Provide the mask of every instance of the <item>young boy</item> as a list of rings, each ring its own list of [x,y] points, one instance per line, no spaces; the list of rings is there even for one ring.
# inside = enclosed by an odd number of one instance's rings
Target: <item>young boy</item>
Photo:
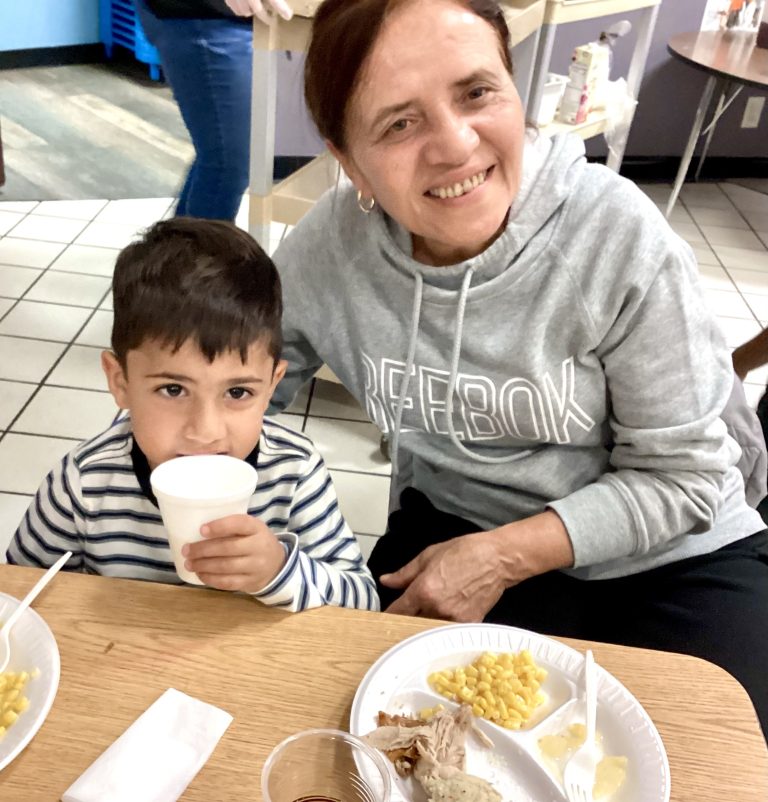
[[[102,364],[112,396],[129,414],[105,432],[76,447],[47,475],[7,550],[8,563],[48,567],[66,550],[74,552],[66,568],[105,575],[179,583],[149,478],[152,468],[180,455],[220,453],[244,459],[258,470],[258,484],[246,515],[232,515],[202,527],[203,541],[185,546],[186,567],[210,587],[249,593],[264,603],[296,611],[327,604],[378,610],[378,597],[355,538],[342,517],[325,463],[307,438],[263,416],[287,363],[280,360],[282,299],[279,278],[274,265],[250,236],[229,223],[178,218],[157,223],[118,256],[113,279],[114,315],[111,352],[102,353]]]

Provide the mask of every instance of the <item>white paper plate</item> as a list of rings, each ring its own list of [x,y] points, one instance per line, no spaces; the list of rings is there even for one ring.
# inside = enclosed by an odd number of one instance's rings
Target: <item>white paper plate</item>
[[[489,624],[445,626],[413,636],[390,649],[367,672],[356,693],[351,710],[350,732],[362,736],[375,728],[378,712],[417,714],[419,710],[442,702],[446,707],[453,705],[430,688],[426,679],[431,672],[470,663],[483,652],[516,652],[528,648],[538,664],[549,672],[542,686],[547,698],[525,730],[510,732],[480,718],[476,722],[495,744],[494,750],[483,749],[471,735],[467,740],[467,771],[491,782],[506,802],[562,802],[565,798],[557,772],[545,767],[537,744],[540,736],[562,732],[573,721],[583,722],[582,685],[583,655],[559,642],[525,630]],[[608,802],[668,802],[670,794],[669,763],[658,731],[637,700],[619,681],[598,665],[598,699],[597,730],[603,737],[604,753],[628,757],[627,777],[623,785]],[[423,802],[426,797],[416,782],[399,778],[393,769],[393,802]]]
[[[60,673],[60,657],[55,639],[49,627],[37,612],[29,607],[12,628],[10,636],[10,661],[6,671],[17,672],[24,670],[30,672],[37,668],[39,676],[29,679],[23,694],[29,699],[30,705],[0,740],[0,771],[9,764],[26,746],[41,727],[51,707],[57,691]],[[6,620],[18,605],[18,599],[0,592],[0,621]]]

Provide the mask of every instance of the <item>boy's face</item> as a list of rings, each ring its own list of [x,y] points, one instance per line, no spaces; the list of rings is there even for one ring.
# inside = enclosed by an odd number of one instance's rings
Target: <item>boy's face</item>
[[[127,353],[125,370],[111,352],[102,352],[102,363],[111,391],[119,407],[130,409],[134,437],[147,458],[151,468],[178,456],[206,454],[226,454],[243,459],[254,449],[260,437],[263,417],[275,387],[284,374],[287,363],[281,360],[276,366],[264,343],[252,344],[244,364],[238,351],[227,351],[208,362],[194,341],[187,340],[177,352],[148,340],[138,348]]]

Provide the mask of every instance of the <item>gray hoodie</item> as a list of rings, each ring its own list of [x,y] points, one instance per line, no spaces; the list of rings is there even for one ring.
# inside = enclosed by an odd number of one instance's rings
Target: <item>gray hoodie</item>
[[[621,576],[713,550],[763,529],[761,517],[745,503],[743,478],[735,466],[741,452],[720,417],[733,385],[733,371],[724,339],[703,300],[694,255],[640,190],[605,167],[586,163],[582,141],[568,135],[527,145],[523,184],[503,234],[482,254],[452,267],[430,267],[411,259],[409,235],[377,208],[368,216],[359,211],[353,189],[346,184],[327,194],[286,239],[274,256],[283,281],[285,355],[290,367],[272,402],[281,409],[324,361],[334,371],[383,432],[392,433],[397,468],[393,499],[408,485],[424,492],[437,507],[490,529],[552,508],[564,522],[576,553],[573,575],[593,579]]]

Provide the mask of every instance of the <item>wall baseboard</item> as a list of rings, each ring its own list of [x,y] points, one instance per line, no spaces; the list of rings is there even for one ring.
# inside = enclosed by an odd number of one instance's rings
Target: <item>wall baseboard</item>
[[[709,157],[705,160],[700,181],[719,181],[736,178],[768,178],[768,158]],[[680,157],[638,157],[626,156],[621,166],[621,175],[638,182],[674,182],[680,163]],[[685,180],[692,181],[698,164],[698,157],[693,157]],[[605,159],[601,157],[589,160],[604,163]]]
[[[0,69],[11,69],[42,66],[56,66],[87,63],[96,63],[106,61],[104,46],[98,42],[92,44],[4,51],[0,52]]]

